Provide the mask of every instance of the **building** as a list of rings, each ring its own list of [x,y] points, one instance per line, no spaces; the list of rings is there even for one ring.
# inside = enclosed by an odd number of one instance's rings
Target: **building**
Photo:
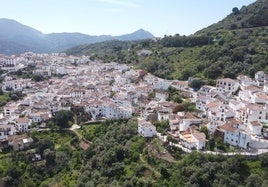
[[[9,135],[13,135],[14,131],[13,126],[8,124],[6,125],[0,125],[0,140],[6,139],[8,136]]]
[[[152,137],[156,135],[156,128],[151,122],[147,121],[144,119],[138,119],[138,132],[141,136],[146,137]]]
[[[20,118],[18,118],[16,126],[18,131],[21,132],[28,132],[30,124],[30,120],[28,118],[24,117]]]
[[[196,131],[192,132],[189,130],[185,131],[180,131],[179,137],[180,139],[181,144],[185,147],[189,149],[195,149],[200,150],[205,148],[206,138],[205,134],[201,132]]]
[[[259,72],[255,73],[255,79],[257,82],[258,86],[263,86],[264,84],[265,76],[268,76],[263,72],[265,71],[257,71]]]
[[[249,123],[248,127],[251,133],[251,134],[256,135],[261,135],[262,133],[262,124],[261,126],[260,122],[256,121],[253,121]]]
[[[217,89],[218,92],[221,93],[225,93],[225,92],[233,94],[238,90],[239,86],[239,82],[236,80],[235,80],[228,78],[223,78],[225,79],[220,79],[218,80],[216,85]]]
[[[232,120],[217,128],[216,131],[220,131],[215,133],[218,134],[223,134],[223,139],[225,144],[226,143],[235,146],[241,147],[245,149],[248,148],[248,145],[251,139],[249,135],[243,130],[241,129],[242,123],[236,120]]]

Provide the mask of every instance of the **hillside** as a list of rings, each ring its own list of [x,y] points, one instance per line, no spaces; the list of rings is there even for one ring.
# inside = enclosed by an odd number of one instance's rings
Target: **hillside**
[[[190,76],[200,77],[209,80],[213,80],[220,77],[229,77],[233,78],[242,73],[252,76],[256,71],[263,70],[268,71],[268,0],[259,0],[248,6],[243,6],[240,10],[235,6],[228,16],[222,20],[189,36],[181,36],[178,34],[174,36],[166,36],[159,41],[145,40],[135,44],[127,49],[122,48],[122,50],[114,49],[109,53],[102,55],[100,51],[104,50],[111,49],[109,44],[106,48],[101,46],[105,46],[105,43],[83,46],[83,50],[77,50],[82,47],[80,46],[67,51],[68,54],[79,55],[83,54],[86,55],[99,54],[97,57],[106,61],[113,60],[122,63],[127,63],[145,69],[154,74],[161,77],[171,79],[186,79]],[[142,54],[143,50],[150,50],[150,54]],[[97,47],[99,51],[95,51]]]
[[[14,20],[6,19],[0,19],[0,53],[9,54],[16,54],[31,51],[39,53],[49,52],[59,52],[78,45],[85,44],[100,42],[110,40],[138,40],[151,38],[155,37],[147,31],[141,29],[137,31],[132,33],[119,36],[104,35],[98,36],[93,36],[85,34],[79,33],[58,33],[44,34],[39,31],[28,26],[22,24]]]
[[[79,139],[72,131],[32,131],[30,134],[34,141],[30,149],[22,151],[9,153],[0,152],[0,182],[1,186],[79,186],[83,187],[88,186],[126,186],[133,187],[154,186],[158,187],[167,186],[228,186],[232,187],[241,186],[267,186],[268,182],[267,174],[268,170],[267,154],[260,155],[258,160],[249,159],[239,155],[228,157],[220,155],[205,154],[195,151],[187,155],[179,148],[164,145],[156,138],[149,140],[137,135],[137,124],[134,120],[124,121],[120,121],[107,121],[99,124],[88,125],[84,125],[77,131],[85,138],[92,142],[89,148],[85,149],[82,145],[83,140]],[[39,153],[41,160],[33,160]]]

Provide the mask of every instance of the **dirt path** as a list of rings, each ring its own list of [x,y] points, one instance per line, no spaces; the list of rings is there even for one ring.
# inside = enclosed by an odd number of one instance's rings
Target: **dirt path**
[[[74,124],[69,130],[73,131],[78,137],[80,141],[81,141],[79,145],[82,149],[86,150],[86,149],[93,143],[89,141],[84,138],[82,134],[79,133],[78,129],[80,129],[80,126],[76,124]]]

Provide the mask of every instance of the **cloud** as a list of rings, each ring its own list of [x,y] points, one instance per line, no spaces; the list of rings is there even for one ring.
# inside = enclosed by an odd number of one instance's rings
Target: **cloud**
[[[109,3],[107,4],[117,5],[125,7],[130,7],[135,8],[140,7],[140,5],[136,3],[125,0],[124,1],[122,0],[98,0],[98,2]]]
[[[116,13],[120,12],[124,12],[126,11],[122,9],[118,9],[114,8],[116,9],[106,9],[103,11],[108,12]]]

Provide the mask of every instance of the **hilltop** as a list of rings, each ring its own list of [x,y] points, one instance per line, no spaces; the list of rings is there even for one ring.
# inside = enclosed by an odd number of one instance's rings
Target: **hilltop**
[[[268,0],[259,0],[248,6],[244,6],[240,9],[236,7],[233,8],[228,16],[222,20],[189,36],[182,36],[178,34],[171,36],[166,36],[158,41],[152,40],[145,40],[135,43],[129,43],[128,48],[125,42],[117,42],[115,47],[111,42],[79,46],[66,51],[68,54],[79,55],[90,55],[101,59],[108,62],[113,61],[130,64],[147,70],[157,76],[169,79],[188,79],[189,76],[200,77],[209,80],[213,80],[220,77],[229,77],[233,78],[240,74],[244,74],[253,76],[255,72],[261,70],[268,71],[268,18]],[[102,52],[106,51],[105,56]],[[149,53],[142,53],[145,51]]]
[[[2,18],[0,21],[0,43],[1,41],[0,49],[0,53],[9,54],[17,54],[29,51],[40,53],[48,53],[59,52],[75,46],[83,44],[87,44],[105,41],[110,40],[123,40],[121,41],[130,40],[140,40],[144,39],[155,38],[150,32],[140,29],[132,33],[119,36],[103,35],[97,36],[93,36],[85,34],[79,33],[57,33],[45,34],[35,29],[28,26],[22,24],[14,20]]]

